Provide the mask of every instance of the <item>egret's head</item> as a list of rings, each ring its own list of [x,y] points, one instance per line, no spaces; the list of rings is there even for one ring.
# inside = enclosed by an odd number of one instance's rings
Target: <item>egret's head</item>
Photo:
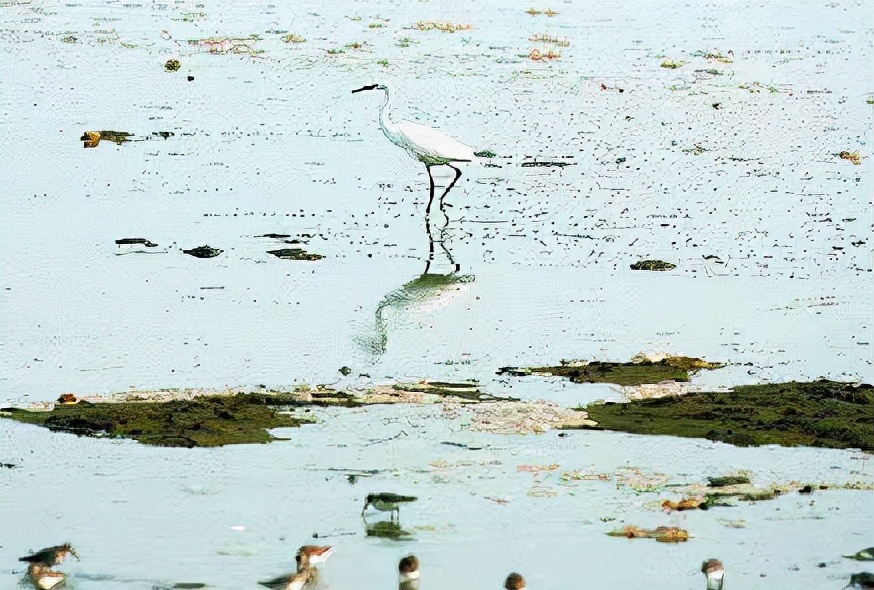
[[[387,86],[383,84],[374,84],[370,85],[364,86],[363,87],[353,90],[352,93],[355,93],[368,90],[388,90]]]

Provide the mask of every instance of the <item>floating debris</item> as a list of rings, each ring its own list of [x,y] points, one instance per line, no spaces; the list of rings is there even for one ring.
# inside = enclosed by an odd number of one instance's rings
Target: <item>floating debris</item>
[[[283,249],[273,250],[266,252],[284,260],[309,261],[316,261],[324,258],[324,256],[319,254],[314,254],[308,253],[302,249],[298,248],[285,248]]]
[[[855,165],[861,165],[861,159],[860,152],[857,150],[852,152],[846,151],[842,151],[838,154],[839,158],[844,159],[850,161]]]
[[[179,70],[181,66],[180,60],[176,59],[170,59],[165,62],[164,67],[165,71],[170,72],[175,72]]]
[[[75,404],[79,401],[74,394],[70,393],[63,393],[57,400],[57,404]]]
[[[660,271],[672,270],[676,268],[676,265],[672,263],[659,260],[642,260],[630,265],[631,270]]]
[[[551,48],[545,53],[541,52],[538,48],[534,48],[525,56],[520,56],[536,61],[548,61],[561,58],[561,53]]]
[[[759,93],[763,90],[766,90],[770,93],[780,93],[784,91],[773,85],[769,85],[763,84],[759,82],[753,82],[751,83],[740,84],[738,88],[742,89],[747,90],[751,93]]]
[[[118,246],[125,245],[142,245],[146,247],[157,247],[158,245],[145,238],[124,238],[120,239],[116,239],[115,242]]]
[[[591,361],[572,361],[562,360],[560,366],[530,367],[501,367],[496,374],[509,374],[513,376],[558,376],[565,377],[576,383],[612,383],[620,385],[631,385],[652,384],[667,380],[680,381],[689,381],[689,373],[702,369],[712,370],[724,366],[719,363],[710,363],[701,359],[678,356],[666,356],[657,361],[653,361],[644,356],[640,355],[626,363]]]
[[[689,497],[688,498],[684,498],[677,502],[669,500],[664,500],[661,505],[661,509],[669,513],[675,511],[683,511],[687,510],[698,509],[704,500],[703,498]]]
[[[551,9],[547,9],[543,11],[534,8],[530,8],[524,12],[530,15],[535,16],[544,15],[549,17],[553,17],[559,14],[559,13]]]
[[[298,44],[306,42],[306,39],[299,35],[292,33],[282,36],[282,40],[286,43]]]
[[[835,448],[857,448],[867,451],[874,450],[874,386],[822,380],[813,382],[794,382],[739,386],[728,392],[692,392],[681,396],[619,403],[593,403],[586,407],[589,417],[599,423],[597,428],[635,433],[704,438],[741,446],[752,446],[770,444]]]
[[[269,233],[257,236],[254,237],[262,238],[283,239],[289,238],[292,236],[289,234]]]
[[[572,162],[546,161],[529,161],[527,162],[522,162],[520,167],[557,167],[562,168],[571,165],[576,165]]]
[[[189,250],[182,250],[183,253],[199,258],[213,258],[218,256],[224,251],[207,245],[203,245]]]
[[[349,366],[344,366],[339,369],[339,371],[343,376],[347,376],[351,374],[352,370]]]
[[[714,52],[706,51],[697,51],[692,54],[695,57],[702,57],[705,59],[709,59],[718,61],[724,63],[732,63],[734,54],[730,49],[727,56],[718,51]]]
[[[708,477],[708,485],[711,487],[723,487],[744,484],[750,484],[750,477],[747,475],[737,474],[739,475],[732,475],[712,477]]]
[[[419,21],[413,25],[412,28],[423,31],[436,30],[443,32],[453,33],[459,31],[472,29],[471,24],[454,23],[446,21]]]
[[[152,136],[160,137],[166,140],[167,139],[174,136],[175,134],[174,132],[164,131],[155,131],[157,132],[152,132]]]
[[[854,554],[850,555],[843,555],[844,558],[857,560],[862,561],[874,561],[874,547],[870,547],[863,549]]]
[[[95,148],[99,143],[102,140],[112,141],[119,145],[130,140],[128,138],[133,136],[133,134],[128,132],[107,131],[85,131],[80,138],[83,143],[83,147],[88,148]]]
[[[205,48],[208,53],[216,55],[233,54],[256,55],[264,51],[254,48],[254,43],[261,39],[257,34],[253,34],[246,38],[234,37],[213,37],[197,39],[191,39],[187,41],[188,45]]]
[[[629,539],[636,538],[653,538],[659,542],[667,542],[672,543],[688,541],[689,537],[688,531],[675,527],[669,527],[661,526],[651,530],[645,529],[632,525],[628,525],[623,528],[608,532],[608,536],[614,536],[625,537]]]
[[[566,47],[570,46],[570,42],[567,38],[563,37],[557,37],[551,36],[547,34],[534,34],[528,40],[532,42],[537,42],[548,43],[557,46],[562,47]]]
[[[154,250],[159,245],[145,238],[123,238],[115,240],[117,247],[116,255],[123,255],[135,253],[166,253],[167,249],[161,250]]]
[[[492,158],[497,157],[495,153],[489,150],[484,150],[480,151],[473,154],[477,157],[484,158]]]
[[[681,151],[686,154],[699,155],[710,150],[704,147],[697,143],[695,143],[692,148],[685,148]]]
[[[682,67],[686,63],[682,61],[672,61],[666,60],[660,63],[660,67],[668,69],[676,69]]]

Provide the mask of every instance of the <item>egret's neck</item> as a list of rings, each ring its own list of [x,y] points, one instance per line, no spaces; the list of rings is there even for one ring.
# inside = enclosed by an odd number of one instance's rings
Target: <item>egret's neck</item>
[[[397,128],[395,123],[390,119],[389,110],[391,106],[391,97],[388,89],[384,89],[385,98],[383,104],[380,106],[379,117],[380,126],[387,137],[391,140],[397,133]]]

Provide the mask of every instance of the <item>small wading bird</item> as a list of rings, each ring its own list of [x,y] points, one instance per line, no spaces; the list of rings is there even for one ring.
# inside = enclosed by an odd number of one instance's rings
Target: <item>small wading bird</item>
[[[525,580],[522,575],[514,572],[514,573],[509,574],[505,581],[504,586],[505,590],[525,590],[526,586]]]
[[[332,554],[334,549],[330,546],[324,546],[306,545],[300,547],[296,555],[296,561],[298,569],[318,564],[325,563]]]
[[[867,572],[864,572],[851,575],[849,584],[844,589],[857,590],[874,590],[874,574]]]
[[[295,557],[297,566],[295,574],[285,575],[268,581],[258,582],[264,586],[278,590],[300,590],[308,583],[318,579],[318,571],[314,565],[326,562],[333,552],[333,548],[329,546],[304,545],[299,548]]]
[[[707,583],[706,590],[722,590],[725,570],[723,565],[718,559],[710,558],[702,563],[701,572],[705,574]]]
[[[79,557],[69,543],[61,545],[45,548],[33,554],[19,558],[19,561],[29,562],[27,574],[36,587],[45,590],[49,590],[65,580],[65,573],[53,571],[51,568],[63,562],[68,554],[73,555],[78,561]]]
[[[398,586],[399,590],[417,590],[419,583],[419,562],[417,557],[411,554],[401,559],[398,566],[399,576],[399,582]]]
[[[368,494],[365,499],[365,503],[361,514],[364,515],[367,508],[371,505],[378,510],[384,512],[389,511],[393,516],[396,512],[399,518],[399,504],[415,501],[418,498],[411,496],[405,496],[392,493],[378,493],[374,494]]]

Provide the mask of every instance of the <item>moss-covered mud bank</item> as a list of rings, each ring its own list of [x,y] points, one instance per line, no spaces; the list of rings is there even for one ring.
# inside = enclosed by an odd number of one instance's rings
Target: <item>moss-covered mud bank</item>
[[[619,403],[600,403],[587,405],[588,416],[598,424],[597,428],[643,434],[668,435],[705,438],[741,446],[772,444],[837,448],[857,448],[874,452],[874,387],[866,384],[859,385],[822,380],[808,383],[790,382],[786,383],[740,386],[726,392],[696,392],[681,396]]]
[[[575,383],[609,383],[626,386],[653,384],[665,381],[688,382],[691,374],[702,369],[712,370],[724,367],[722,363],[708,362],[698,358],[678,356],[667,356],[660,359],[651,359],[641,355],[628,362],[574,361],[563,361],[557,366],[523,367],[502,367],[497,373],[518,376],[559,376],[564,377]]]
[[[4,408],[5,416],[19,421],[43,426],[51,430],[89,436],[102,436],[132,438],[146,444],[176,447],[209,447],[243,443],[265,443],[275,439],[266,429],[299,426],[302,421],[289,415],[280,413],[273,407],[265,405],[257,397],[244,394],[203,396],[188,400],[172,400],[155,403],[144,401],[125,401],[114,403],[92,403],[84,400],[74,404],[59,403],[51,411],[36,411],[14,408]]]

